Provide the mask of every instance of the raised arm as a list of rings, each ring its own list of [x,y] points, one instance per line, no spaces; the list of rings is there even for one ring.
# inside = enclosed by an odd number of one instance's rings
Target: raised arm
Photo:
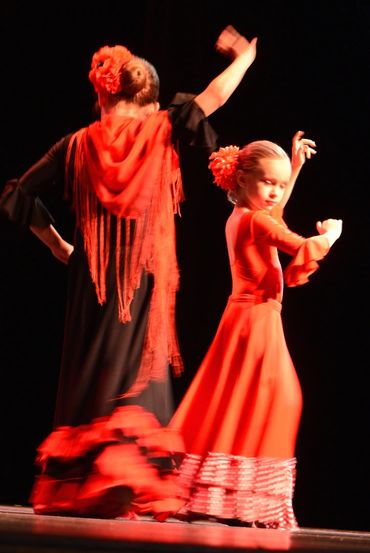
[[[283,208],[287,203],[293,190],[296,181],[302,167],[306,160],[311,158],[311,156],[316,154],[316,143],[312,140],[307,138],[303,138],[304,132],[300,130],[295,133],[292,142],[292,147],[291,164],[292,170],[290,179],[288,185],[285,190],[281,205]]]
[[[231,26],[227,26],[220,35],[216,43],[216,49],[233,60],[225,70],[210,82],[206,89],[195,98],[196,103],[200,106],[207,117],[222,106],[229,98],[235,90],[241,81],[244,75],[253,62],[256,56],[256,50],[257,38],[253,38],[250,42]]]

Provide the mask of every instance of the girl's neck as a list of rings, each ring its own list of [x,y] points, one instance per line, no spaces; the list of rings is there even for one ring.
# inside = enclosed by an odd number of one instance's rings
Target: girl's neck
[[[248,209],[249,211],[250,207],[244,202],[239,200],[237,200],[235,204],[235,208],[246,209]]]

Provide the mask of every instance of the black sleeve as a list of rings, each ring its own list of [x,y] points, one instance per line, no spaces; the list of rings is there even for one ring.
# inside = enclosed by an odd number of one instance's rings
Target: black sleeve
[[[63,191],[66,152],[72,134],[69,134],[52,146],[48,152],[18,179],[12,179],[6,183],[1,193],[0,200],[0,210],[11,220],[22,225],[32,225],[43,228],[55,222],[53,218],[41,200],[39,196],[44,194],[50,197],[60,195]]]
[[[173,126],[172,137],[173,141],[176,145],[177,142],[205,150],[209,154],[217,148],[217,134],[209,123],[201,108],[194,101],[195,95],[186,93],[177,93],[171,102],[168,108],[169,116]]]

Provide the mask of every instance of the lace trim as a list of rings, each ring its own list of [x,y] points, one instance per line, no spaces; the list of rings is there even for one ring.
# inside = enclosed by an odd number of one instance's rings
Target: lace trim
[[[180,468],[180,482],[189,492],[189,497],[185,507],[181,510],[181,514],[187,516],[197,515],[226,520],[237,520],[253,526],[260,526],[271,528],[293,529],[298,526],[294,514],[292,504],[296,472],[296,459],[258,458],[249,458],[218,453],[210,453],[204,458],[198,455],[187,454],[184,459]]]

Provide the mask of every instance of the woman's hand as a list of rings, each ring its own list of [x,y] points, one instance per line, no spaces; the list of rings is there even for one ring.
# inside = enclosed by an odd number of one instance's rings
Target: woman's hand
[[[215,46],[216,50],[224,55],[234,59],[243,54],[248,52],[250,59],[250,64],[253,62],[256,56],[256,49],[257,37],[253,38],[250,42],[233,27],[230,25],[223,30],[218,38]]]
[[[64,240],[52,225],[47,225],[49,226],[43,228],[31,225],[30,229],[50,250],[54,257],[55,257],[64,264],[68,264],[68,260],[74,249],[72,245]]]
[[[216,43],[216,49],[222,53],[233,58],[229,65],[221,73],[214,78],[202,92],[196,96],[194,100],[203,111],[204,115],[207,117],[213,113],[223,105],[228,100],[240,83],[244,76],[256,57],[256,47],[257,37],[250,42],[236,31],[232,26],[228,26],[221,33]]]
[[[62,239],[61,239],[60,243],[56,246],[51,247],[50,249],[54,257],[56,257],[58,260],[67,265],[69,260],[69,258],[73,251],[73,247],[74,246],[69,243]]]
[[[312,155],[316,155],[316,143],[312,140],[307,138],[303,138],[304,131],[297,131],[293,138],[292,143],[292,151],[291,164],[293,169],[297,169],[301,167],[307,159],[310,159]]]

